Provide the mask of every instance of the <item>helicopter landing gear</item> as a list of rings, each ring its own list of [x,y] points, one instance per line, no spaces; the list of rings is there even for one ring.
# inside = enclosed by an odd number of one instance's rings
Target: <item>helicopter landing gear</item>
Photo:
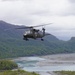
[[[41,41],[43,41],[45,40],[41,38]]]
[[[22,39],[28,41],[30,39],[24,38]]]
[[[26,41],[29,41],[29,39],[26,39]]]

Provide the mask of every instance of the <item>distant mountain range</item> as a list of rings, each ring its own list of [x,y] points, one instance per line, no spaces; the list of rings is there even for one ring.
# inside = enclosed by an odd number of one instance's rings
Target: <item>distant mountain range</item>
[[[44,37],[44,41],[39,40],[35,40],[31,39],[28,41],[23,40],[23,36],[24,30],[17,30],[14,28],[20,27],[21,27],[21,26],[10,24],[3,21],[0,21],[0,58],[10,58],[15,57],[30,56],[45,55],[51,54],[62,53],[71,53],[75,52],[75,37],[73,37],[68,41],[62,41],[55,37],[56,36],[51,35]]]

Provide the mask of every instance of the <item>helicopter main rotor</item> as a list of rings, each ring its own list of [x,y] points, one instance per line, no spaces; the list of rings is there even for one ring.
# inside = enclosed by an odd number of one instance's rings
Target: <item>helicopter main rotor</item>
[[[17,29],[32,29],[38,27],[44,26],[52,24],[53,23],[47,23],[49,24],[44,24],[33,26],[28,27],[22,26],[24,27],[16,28]]]

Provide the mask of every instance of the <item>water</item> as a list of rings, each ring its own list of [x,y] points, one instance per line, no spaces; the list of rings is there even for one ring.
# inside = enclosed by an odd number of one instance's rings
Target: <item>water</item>
[[[38,72],[42,71],[46,72],[47,71],[63,71],[61,70],[70,71],[75,71],[75,65],[72,65],[68,66],[50,66],[38,67],[24,67],[23,70],[29,71],[33,72],[31,71],[40,71]]]
[[[75,65],[74,64],[68,65],[64,64],[60,65],[46,66],[38,66],[36,63],[40,61],[44,61],[47,60],[42,58],[36,57],[28,57],[27,59],[29,60],[24,60],[24,57],[23,60],[19,60],[15,62],[19,65],[19,66],[21,69],[32,72],[34,71],[37,72],[41,72],[54,71],[59,71],[63,70],[68,71],[75,71]]]

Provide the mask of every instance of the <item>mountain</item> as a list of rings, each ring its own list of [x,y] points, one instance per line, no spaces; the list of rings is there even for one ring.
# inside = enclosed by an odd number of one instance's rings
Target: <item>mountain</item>
[[[20,30],[22,31],[14,29],[21,26],[19,26],[10,24],[3,21],[0,21],[0,36],[1,34],[0,38],[13,38],[22,37],[19,35],[22,35],[24,31],[25,30]],[[17,33],[18,33],[18,34],[17,35]]]
[[[21,27],[23,26],[21,26],[15,25],[7,23],[8,22],[0,21],[0,58],[10,58],[15,57],[30,56],[45,55],[51,54],[62,53],[67,53],[74,52],[75,46],[73,47],[74,46],[70,46],[73,42],[70,41],[70,40],[66,42],[65,41],[61,41],[57,38],[51,34],[51,35],[44,37],[44,41],[39,40],[35,40],[31,39],[28,41],[23,40],[23,36],[24,30],[19,30],[14,28]],[[72,51],[71,47],[74,48]]]
[[[75,42],[75,37],[70,37],[72,38],[68,41],[72,41]]]

